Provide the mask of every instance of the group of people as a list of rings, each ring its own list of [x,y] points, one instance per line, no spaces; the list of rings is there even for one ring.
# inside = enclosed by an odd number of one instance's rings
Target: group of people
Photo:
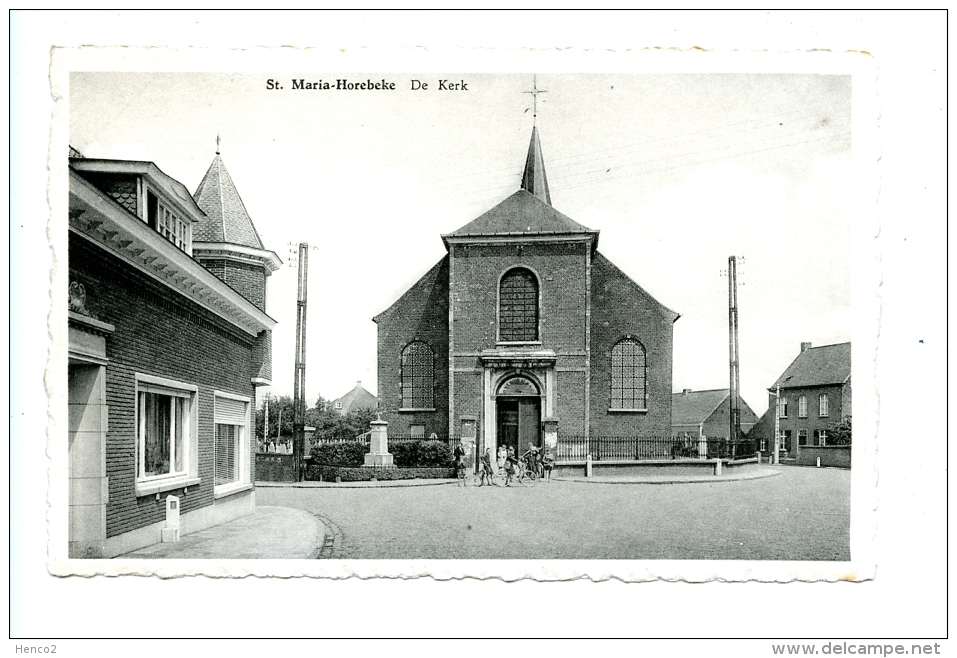
[[[499,446],[494,464],[492,459],[491,448],[486,448],[485,452],[481,459],[482,469],[480,486],[487,484],[492,484],[492,478],[496,471],[504,471],[506,476],[505,486],[510,486],[511,481],[517,472],[519,462],[524,463],[527,469],[548,480],[555,464],[551,455],[545,454],[534,444],[529,443],[528,450],[519,457],[513,447]]]

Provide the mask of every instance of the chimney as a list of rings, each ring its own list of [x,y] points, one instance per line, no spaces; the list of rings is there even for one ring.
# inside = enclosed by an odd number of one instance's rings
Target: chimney
[[[801,345],[801,353],[805,352],[811,348],[812,344],[811,342],[802,342]]]
[[[692,392],[692,389],[688,388],[684,389],[683,389],[682,393],[683,395],[687,395]]]
[[[361,388],[361,380],[357,380],[356,388]]]

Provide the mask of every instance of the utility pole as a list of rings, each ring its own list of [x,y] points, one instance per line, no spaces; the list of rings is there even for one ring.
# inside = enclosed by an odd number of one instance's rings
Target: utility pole
[[[293,442],[294,464],[297,481],[302,479],[304,461],[304,422],[305,406],[306,334],[307,286],[308,262],[308,244],[300,241],[298,259],[298,287],[296,341],[294,396]]]
[[[737,261],[735,256],[730,256],[728,267],[729,293],[729,340],[730,374],[730,389],[731,405],[729,423],[729,431],[732,444],[732,458],[734,455],[735,445],[740,438],[740,387],[739,364],[738,319],[737,286]]]
[[[774,427],[774,443],[773,464],[779,464],[780,454],[780,403],[780,385],[777,385],[775,392],[775,397],[774,416],[775,420]]]
[[[269,435],[269,400],[270,396],[268,391],[265,396],[264,407],[264,446],[268,447]]]

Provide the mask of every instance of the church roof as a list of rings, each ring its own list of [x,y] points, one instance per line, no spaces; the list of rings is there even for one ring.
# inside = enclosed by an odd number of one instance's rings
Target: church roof
[[[520,189],[497,205],[461,228],[442,237],[457,237],[503,235],[554,234],[573,234],[590,233],[597,236],[598,232],[581,225],[549,205],[528,191]]]
[[[264,248],[259,236],[236,188],[218,152],[192,197],[205,213],[207,218],[193,228],[193,240],[202,242],[229,243],[259,249]]]
[[[597,242],[598,231],[587,228],[552,207],[537,128],[533,128],[520,189],[486,212],[457,230],[442,236],[447,244],[449,238],[484,236],[505,236],[575,234],[592,234]]]

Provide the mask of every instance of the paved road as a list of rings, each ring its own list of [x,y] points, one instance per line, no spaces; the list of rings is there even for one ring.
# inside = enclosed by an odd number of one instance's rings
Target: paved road
[[[353,559],[676,559],[849,560],[850,471],[781,466],[781,475],[762,479],[728,482],[657,485],[562,482],[542,483],[533,488],[463,488],[452,486],[368,489],[257,489],[257,504],[299,508],[331,521],[341,534],[333,557]]]

